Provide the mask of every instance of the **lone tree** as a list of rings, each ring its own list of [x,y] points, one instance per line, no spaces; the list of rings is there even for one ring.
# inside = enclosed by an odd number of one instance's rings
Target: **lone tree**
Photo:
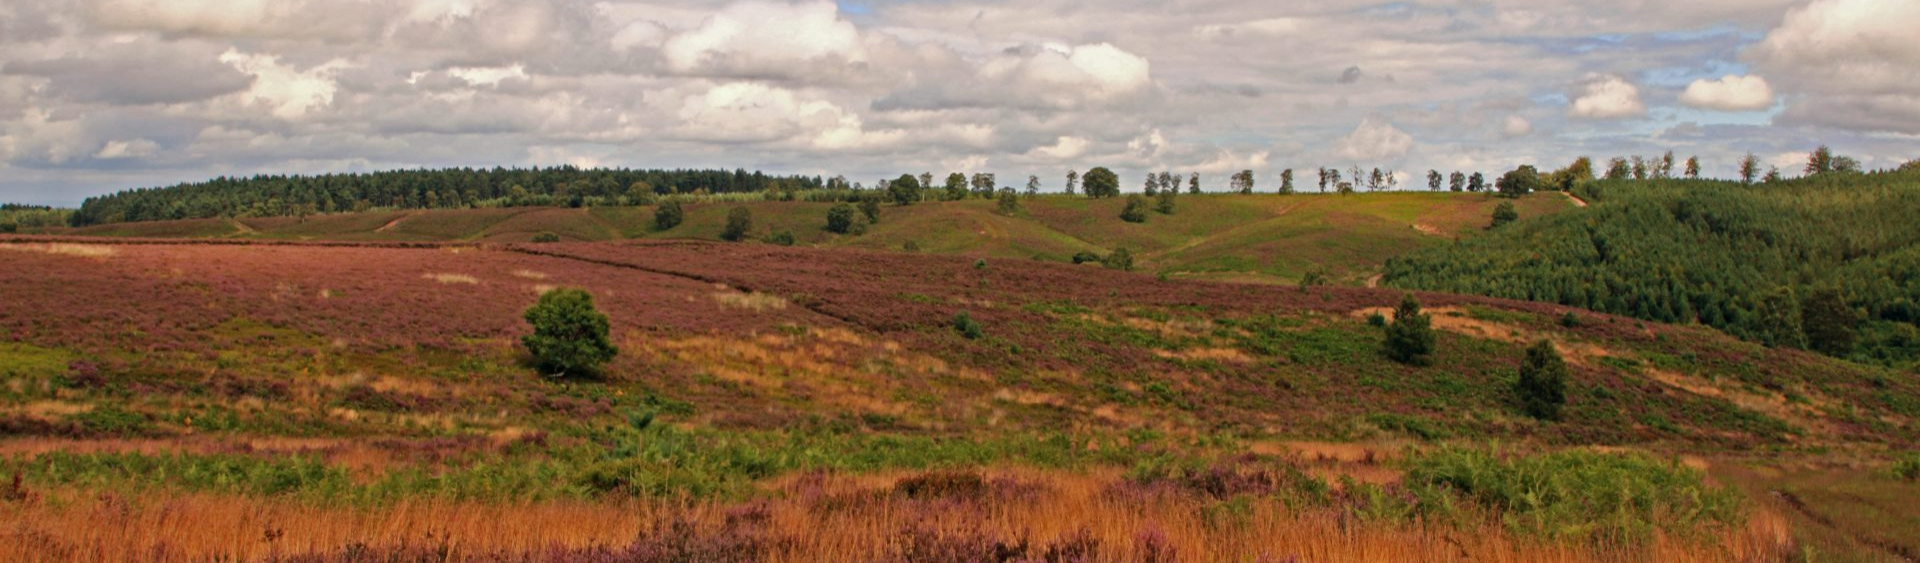
[[[1132,223],[1144,223],[1147,218],[1147,205],[1145,199],[1139,195],[1130,195],[1127,199],[1125,207],[1120,215],[1123,220]]]
[[[1515,384],[1515,391],[1526,414],[1540,420],[1558,420],[1561,408],[1566,402],[1565,390],[1568,368],[1552,343],[1546,340],[1540,340],[1528,349]]]
[[[842,201],[829,208],[826,218],[826,229],[831,232],[841,234],[849,233],[854,221],[855,207]]]
[[[1501,202],[1495,209],[1492,214],[1492,221],[1489,228],[1497,228],[1518,220],[1519,216],[1512,202]]]
[[[591,295],[582,289],[562,288],[544,293],[535,305],[525,311],[524,317],[533,327],[533,334],[523,337],[522,343],[535,360],[540,369],[558,377],[570,374],[589,374],[619,353],[618,349],[610,343],[608,317],[596,310]]]
[[[682,223],[684,219],[684,213],[679,200],[668,200],[658,205],[655,212],[655,225],[657,230],[669,230]]]
[[[881,210],[879,199],[874,197],[862,197],[859,203],[858,207],[862,215],[866,217],[868,224],[876,224],[879,222]]]
[[[1751,153],[1747,153],[1740,162],[1738,172],[1743,184],[1752,184],[1760,177],[1760,163],[1758,157]]]
[[[1119,193],[1119,179],[1115,173],[1104,167],[1097,167],[1088,171],[1082,178],[1082,189],[1088,197],[1100,198],[1118,197]]]
[[[1160,213],[1169,215],[1174,213],[1176,209],[1176,199],[1177,189],[1161,190],[1155,197],[1155,210]]]
[[[1421,306],[1411,294],[1407,294],[1395,310],[1392,323],[1386,327],[1385,350],[1390,359],[1404,364],[1420,366],[1427,365],[1434,350],[1436,340],[1431,324],[1430,316],[1421,312]]]
[[[1020,203],[1015,191],[1011,188],[1005,188],[1000,190],[999,194],[997,197],[996,209],[999,214],[1009,216],[1014,216],[1020,211]]]
[[[737,242],[745,239],[748,233],[752,228],[752,218],[750,210],[742,206],[736,206],[729,211],[726,223],[721,235],[724,240],[732,242]]]

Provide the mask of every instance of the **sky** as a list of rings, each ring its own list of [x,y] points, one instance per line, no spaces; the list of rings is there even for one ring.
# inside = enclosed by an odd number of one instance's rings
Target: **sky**
[[[7,0],[0,4],[0,201],[72,206],[91,195],[231,175],[350,172],[405,168],[579,165],[655,168],[741,168],[847,178],[868,184],[905,173],[994,172],[1003,184],[1023,187],[1029,173],[1056,191],[1069,171],[1107,165],[1135,190],[1148,171],[1200,172],[1208,189],[1223,189],[1233,171],[1254,169],[1261,190],[1275,188],[1284,169],[1381,167],[1421,184],[1427,170],[1499,173],[1524,163],[1557,169],[1578,156],[1699,155],[1708,176],[1732,177],[1739,157],[1750,152],[1793,173],[1808,151],[1823,143],[1876,169],[1920,157],[1920,0],[1419,0],[1403,2],[1238,0],[924,0],[597,2],[566,0]]]

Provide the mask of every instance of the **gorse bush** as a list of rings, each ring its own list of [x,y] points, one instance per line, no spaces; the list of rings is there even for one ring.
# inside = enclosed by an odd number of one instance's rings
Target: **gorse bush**
[[[1497,228],[1518,220],[1519,216],[1512,202],[1501,202],[1495,209],[1492,214],[1492,221],[1489,228]]]
[[[1420,303],[1409,293],[1404,296],[1400,305],[1395,309],[1392,321],[1386,328],[1384,345],[1387,356],[1393,360],[1404,364],[1422,366],[1427,365],[1434,350],[1436,337],[1432,328],[1430,316],[1421,312]]]
[[[1103,266],[1107,268],[1125,271],[1131,271],[1134,267],[1134,261],[1130,251],[1123,247],[1116,249],[1100,260]]]
[[[1545,420],[1558,420],[1561,408],[1566,401],[1567,367],[1552,343],[1546,340],[1540,340],[1528,349],[1519,371],[1519,376],[1515,384],[1515,391],[1526,414],[1535,418]]]
[[[534,333],[523,338],[522,343],[541,368],[556,376],[592,372],[619,352],[609,339],[609,322],[607,317],[595,309],[591,295],[581,289],[561,288],[543,294],[537,303],[525,312],[524,317],[533,327]]]
[[[542,232],[532,237],[532,242],[537,243],[554,243],[561,242],[561,237],[557,234],[550,232]]]

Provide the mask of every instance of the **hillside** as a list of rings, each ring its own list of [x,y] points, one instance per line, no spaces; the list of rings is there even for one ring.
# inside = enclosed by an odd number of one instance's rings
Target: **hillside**
[[[1384,193],[1347,196],[1206,195],[1181,197],[1174,215],[1152,214],[1144,225],[1119,220],[1124,201],[1049,195],[1021,199],[1021,210],[1011,216],[999,214],[993,201],[922,202],[907,206],[883,205],[879,222],[860,235],[837,235],[824,230],[826,212],[831,204],[802,202],[688,203],[685,223],[661,232],[653,227],[653,207],[517,208],[371,212],[291,217],[193,220],[106,224],[64,231],[75,235],[299,240],[525,242],[542,233],[554,233],[564,240],[677,239],[718,240],[728,210],[739,204],[752,210],[758,238],[788,231],[804,246],[900,250],[913,247],[922,252],[996,258],[1029,258],[1065,262],[1081,251],[1100,253],[1127,247],[1141,270],[1178,276],[1289,283],[1316,268],[1325,268],[1330,278],[1357,284],[1372,275],[1387,258],[1482,231],[1497,201],[1483,194],[1427,193]],[[1522,202],[1521,216],[1530,218],[1554,214],[1573,207],[1566,199],[1535,198]]]
[[[1864,362],[1908,367],[1920,359],[1920,231],[1912,226],[1914,210],[1920,209],[1920,171],[1863,174],[1842,173],[1754,186],[1712,181],[1601,182],[1591,188],[1591,207],[1525,222],[1456,244],[1429,248],[1389,262],[1383,279],[1386,285],[1557,303],[1669,323],[1699,323],[1765,344],[1812,350]]]
[[[1319,552],[1360,554],[1383,548],[1425,559],[1540,558],[1525,529],[1487,527],[1459,554],[1412,523],[1439,515],[1395,503],[1393,494],[1458,495],[1436,484],[1454,463],[1507,463],[1443,453],[1493,440],[1530,451],[1577,448],[1550,460],[1628,476],[1675,470],[1657,461],[1578,457],[1585,446],[1724,458],[1818,452],[1824,459],[1882,460],[1883,448],[1914,445],[1917,383],[1876,368],[1741,343],[1709,330],[1630,321],[1556,306],[1422,293],[1440,332],[1432,368],[1388,362],[1367,317],[1400,300],[1397,291],[1207,283],[1019,260],[685,241],[522,245],[356,244],[17,238],[0,240],[8,299],[0,303],[0,474],[21,474],[19,521],[0,516],[0,525],[35,530],[35,549],[63,549],[72,523],[117,498],[146,499],[137,506],[191,506],[215,521],[227,514],[267,513],[307,550],[336,550],[350,537],[388,538],[393,549],[424,549],[407,523],[358,528],[368,518],[429,518],[479,550],[665,539],[632,523],[569,531],[535,523],[546,514],[603,514],[624,499],[711,499],[693,513],[701,542],[734,542],[718,515],[840,511],[892,531],[898,510],[974,521],[973,511],[1045,503],[1075,510],[1163,516],[1088,532],[1118,560],[1140,560],[1135,536],[1180,521],[1166,539],[1208,561],[1254,557],[1251,530],[1298,529]],[[620,356],[597,378],[550,379],[529,367],[516,339],[526,332],[519,313],[542,292],[560,286],[587,288],[610,318]],[[1704,526],[1713,544],[1655,542],[1646,547],[1686,560],[1720,560],[1720,548],[1780,537],[1778,513],[1734,518],[1721,490],[1675,490],[1698,476],[1681,469],[1654,494],[1708,505],[1651,509],[1632,525]],[[1566,414],[1555,422],[1520,415],[1510,388],[1525,345],[1551,339],[1571,367]],[[1629,533],[1620,517],[1556,511],[1545,524],[1596,533]],[[1503,519],[1499,502],[1447,497],[1462,527]],[[1319,531],[1364,508],[1382,527],[1353,543]],[[177,552],[268,555],[271,544],[240,547],[209,536]],[[953,513],[948,500],[916,500],[919,491],[995,491]],[[462,513],[520,523],[503,544]],[[1243,510],[1263,527],[1202,525],[1221,510]],[[861,553],[887,553],[895,544],[858,544],[889,533],[846,536]],[[464,504],[379,512],[417,498]],[[1076,531],[1053,525],[1033,540],[1069,542]],[[98,545],[149,553],[126,534]],[[960,312],[981,326],[978,339],[954,329]],[[1669,510],[1710,511],[1686,523],[1662,520]],[[129,508],[142,523],[167,521],[144,508]],[[762,554],[781,543],[741,543]],[[929,468],[986,472],[919,474]]]

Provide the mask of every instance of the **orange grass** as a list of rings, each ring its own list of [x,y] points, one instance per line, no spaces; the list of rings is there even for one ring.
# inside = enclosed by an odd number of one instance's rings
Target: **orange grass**
[[[764,531],[776,540],[764,560],[777,563],[871,561],[898,555],[908,525],[945,534],[971,531],[1009,540],[1026,539],[1039,546],[1082,531],[1096,540],[1101,561],[1140,561],[1142,534],[1163,534],[1179,562],[1285,560],[1289,555],[1311,562],[1404,562],[1409,561],[1550,562],[1650,561],[1671,562],[1778,561],[1792,548],[1784,519],[1763,509],[1742,527],[1684,540],[1661,536],[1642,546],[1627,548],[1550,544],[1509,535],[1496,522],[1465,530],[1442,526],[1372,524],[1330,509],[1291,510],[1276,501],[1253,499],[1245,512],[1227,522],[1205,517],[1208,498],[1190,495],[1108,495],[1119,477],[1111,472],[1084,474],[1009,468],[988,475],[1025,484],[1031,495],[964,495],[932,501],[890,493],[904,473],[851,476],[797,476],[769,485]],[[35,500],[0,502],[0,561],[27,563],[83,561],[253,561],[305,553],[336,553],[345,546],[447,545],[454,563],[480,554],[537,552],[555,547],[622,546],[649,529],[667,521],[685,521],[704,532],[716,532],[726,523],[729,505],[716,502],[657,502],[629,501],[490,504],[421,499],[373,508],[319,506],[290,500],[200,495],[120,497],[67,490]]]

